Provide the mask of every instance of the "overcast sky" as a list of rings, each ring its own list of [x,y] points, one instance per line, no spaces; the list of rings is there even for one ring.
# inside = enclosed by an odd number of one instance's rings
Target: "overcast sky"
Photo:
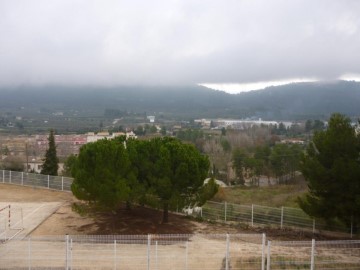
[[[350,78],[360,77],[360,0],[202,0],[133,0],[125,1],[117,0],[85,1],[77,0],[0,0],[0,86],[59,84],[68,85],[114,85],[133,84],[137,85],[218,83],[244,84],[271,81],[304,80]]]

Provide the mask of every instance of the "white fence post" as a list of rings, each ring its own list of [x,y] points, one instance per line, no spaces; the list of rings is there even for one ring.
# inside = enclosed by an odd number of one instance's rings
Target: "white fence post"
[[[228,270],[229,270],[229,253],[230,243],[230,239],[229,234],[226,234],[226,253],[225,260],[226,258],[225,265],[225,269]]]
[[[70,264],[70,269],[72,270],[72,256],[73,244],[73,240],[71,237],[70,242],[70,248],[69,252],[70,252],[69,258]]]
[[[31,238],[29,235],[28,242],[28,269],[31,270]]]
[[[151,269],[150,268],[150,252],[151,240],[151,236],[152,235],[148,234],[148,238],[147,251],[147,270]]]
[[[115,239],[114,241],[114,270],[118,269],[117,268],[117,244]]]
[[[311,268],[309,269],[314,270],[315,268],[315,239],[312,239],[312,243],[311,256]]]
[[[283,221],[284,211],[284,207],[282,207],[281,210],[281,230],[283,227]]]
[[[267,268],[265,269],[270,270],[271,258],[271,241],[268,241],[268,245],[267,258]]]
[[[254,224],[254,204],[252,204],[252,208],[251,219],[251,225],[253,228]]]
[[[156,268],[154,269],[158,269],[158,241],[156,241],[155,244],[155,264]]]
[[[5,172],[6,171],[2,170],[2,181],[4,184],[5,180]]]
[[[185,252],[185,270],[189,269],[188,268],[188,241],[186,241],[186,245],[185,250],[186,254]]]
[[[48,190],[49,188],[50,176],[48,175],[47,179],[48,181]]]
[[[24,173],[22,171],[21,178],[21,185],[23,185],[23,183]]]
[[[65,269],[68,270],[69,268],[68,261],[69,257],[68,259],[69,255],[68,251],[69,249],[69,235],[66,235],[65,238],[65,243],[66,241],[65,246]]]
[[[64,180],[62,176],[61,180],[62,180],[61,190],[63,191]]]
[[[266,235],[264,232],[262,235],[262,264],[261,269],[264,270],[265,270],[265,255],[266,239]]]
[[[12,173],[12,171],[10,171],[9,174],[9,183],[11,183]]]
[[[227,220],[227,202],[225,202],[224,207],[225,214],[224,215],[224,219],[226,223]]]

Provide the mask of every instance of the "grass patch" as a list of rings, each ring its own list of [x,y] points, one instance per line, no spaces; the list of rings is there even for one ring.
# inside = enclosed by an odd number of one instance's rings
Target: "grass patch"
[[[272,207],[282,207],[280,206],[293,207],[298,208],[297,198],[303,196],[307,191],[307,187],[304,185],[273,185],[275,186],[263,187],[243,187],[243,186],[224,188],[222,189],[223,195],[221,196],[223,200],[229,203],[248,205],[254,204],[267,206]]]
[[[73,211],[77,213],[81,216],[83,217],[87,215],[89,212],[89,207],[87,205],[80,203],[73,203],[72,206],[71,205]]]

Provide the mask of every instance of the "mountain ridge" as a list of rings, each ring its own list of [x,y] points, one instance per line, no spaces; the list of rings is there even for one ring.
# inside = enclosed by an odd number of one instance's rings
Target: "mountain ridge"
[[[85,113],[91,111],[95,114],[103,114],[106,108],[117,109],[141,113],[154,114],[162,113],[169,116],[181,118],[239,118],[254,117],[266,120],[273,120],[326,119],[334,112],[338,112],[357,118],[360,114],[360,83],[352,81],[336,81],[334,82],[309,82],[295,83],[279,86],[273,86],[260,90],[245,92],[237,94],[230,94],[222,91],[209,89],[202,86],[164,86],[158,87],[130,86],[108,87],[74,87],[52,86],[35,87],[1,88],[0,93],[1,97],[0,102],[1,113],[19,107],[45,108],[49,110],[77,110]]]

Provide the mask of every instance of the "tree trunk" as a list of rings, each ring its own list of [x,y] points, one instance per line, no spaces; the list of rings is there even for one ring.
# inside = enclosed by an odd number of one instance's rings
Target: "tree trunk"
[[[164,202],[163,205],[163,218],[162,223],[167,223],[168,221],[168,202]]]

